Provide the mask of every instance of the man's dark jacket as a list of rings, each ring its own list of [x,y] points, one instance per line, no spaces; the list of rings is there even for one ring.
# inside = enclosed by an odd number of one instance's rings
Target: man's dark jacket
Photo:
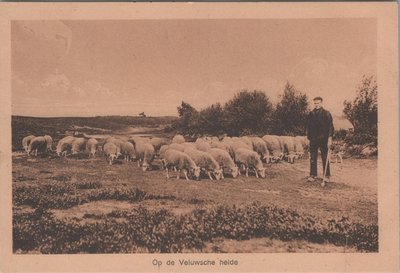
[[[320,109],[315,109],[310,112],[308,116],[307,125],[307,136],[310,141],[327,141],[329,137],[332,137],[334,130],[332,117],[329,111],[326,110],[321,107]]]

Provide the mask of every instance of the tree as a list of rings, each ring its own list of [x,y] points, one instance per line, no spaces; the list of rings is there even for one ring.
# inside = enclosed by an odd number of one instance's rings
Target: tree
[[[236,94],[233,99],[232,99],[226,103],[224,109],[226,121],[226,130],[229,135],[258,134],[262,134],[266,132],[271,119],[271,116],[273,112],[273,107],[269,99],[264,92],[255,90],[252,92],[245,90]]]
[[[220,135],[224,133],[225,133],[225,126],[226,122],[224,112],[222,107],[219,102],[211,105],[200,111],[199,116],[199,127],[202,134],[216,135]]]
[[[177,125],[176,127],[186,134],[194,134],[198,133],[198,128],[199,128],[198,124],[199,114],[197,110],[188,103],[182,101],[181,105],[177,107],[178,112],[179,116],[179,120],[177,121]]]
[[[280,95],[280,100],[277,105],[274,114],[273,129],[273,133],[280,135],[305,135],[306,131],[306,126],[308,111],[308,100],[307,96],[299,91],[291,84],[288,81],[284,90],[283,95]]]
[[[354,144],[377,143],[377,114],[378,110],[377,91],[377,83],[374,76],[365,76],[364,74],[361,84],[357,87],[355,100],[351,101],[344,101],[344,108],[343,113],[350,121],[354,126],[354,134],[352,140]]]

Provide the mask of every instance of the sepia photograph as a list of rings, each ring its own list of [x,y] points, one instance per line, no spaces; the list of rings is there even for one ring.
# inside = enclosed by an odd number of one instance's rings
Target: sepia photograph
[[[378,19],[373,17],[239,18],[108,18],[102,19],[34,18],[10,20],[10,95],[11,187],[12,213],[11,234],[12,256],[45,256],[56,254],[264,254],[306,253],[311,254],[378,254],[382,248],[380,236],[382,232],[380,202],[386,197],[378,193],[383,138],[378,114],[382,106],[377,100],[389,93],[380,85],[379,62]],[[168,266],[232,266],[238,266],[240,259],[229,257],[212,259],[207,256],[177,256]],[[152,266],[165,266],[165,260],[151,259]]]

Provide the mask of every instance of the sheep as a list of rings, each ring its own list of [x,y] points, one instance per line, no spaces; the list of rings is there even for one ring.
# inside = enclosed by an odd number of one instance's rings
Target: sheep
[[[124,157],[125,162],[126,161],[129,161],[135,159],[136,157],[135,149],[133,144],[132,143],[127,141],[123,141],[121,144],[121,153]]]
[[[194,148],[188,148],[190,149],[185,149],[185,153],[189,155],[193,160],[196,164],[199,167],[207,174],[211,181],[212,179],[213,181],[212,175],[213,173],[216,179],[216,180],[220,180],[222,175],[222,170],[219,164],[218,163],[209,153],[193,149]]]
[[[220,141],[216,142],[212,142],[210,146],[212,147],[210,148],[217,148],[222,149],[226,151],[231,154],[231,146],[226,142],[228,141],[223,142],[225,141]]]
[[[183,152],[185,148],[185,144],[183,143],[181,144],[173,143],[169,145],[169,148],[172,149],[177,150]]]
[[[47,144],[46,140],[43,136],[39,136],[32,139],[29,144],[27,154],[30,155],[32,151],[33,152],[36,157],[38,154],[38,152],[45,153],[46,153],[47,149]]]
[[[241,141],[245,143],[251,147],[253,146],[252,138],[248,136],[243,136],[239,138]]]
[[[253,145],[253,150],[258,153],[261,157],[261,159],[268,163],[270,162],[270,154],[267,146],[265,142],[262,138],[258,137],[251,137],[251,138]]]
[[[113,161],[117,159],[119,152],[120,152],[117,146],[112,142],[106,142],[103,147],[103,151],[109,163],[109,165],[112,165]]]
[[[209,143],[205,140],[200,138],[198,138],[195,143],[196,149],[202,151],[207,152],[210,148],[211,150],[211,147]]]
[[[136,142],[134,146],[136,154],[136,156],[138,160],[138,167],[142,167],[143,172],[144,171],[151,169],[151,164],[153,161],[155,156],[155,152],[154,147],[150,144],[151,143],[138,141],[139,142]]]
[[[295,145],[295,154],[299,157],[297,158],[302,158],[304,155],[304,147],[302,143],[302,140],[300,138],[294,137],[293,136],[293,141]]]
[[[175,143],[180,144],[185,142],[185,140],[183,136],[178,134],[179,135],[175,135],[172,140],[172,143]]]
[[[165,156],[165,153],[168,148],[169,150],[169,146],[171,145],[162,145],[159,151],[159,156],[162,160]]]
[[[29,143],[30,145],[31,140],[35,138],[37,136],[31,135],[27,136],[22,139],[22,143],[23,149],[26,150],[24,151],[28,153]]]
[[[279,162],[283,157],[283,151],[278,136],[270,135],[264,135],[262,138],[266,144],[270,153],[271,157],[271,162]]]
[[[290,136],[280,136],[280,139],[282,144],[284,155],[286,156],[289,163],[293,164],[295,160],[297,157],[295,150],[295,145],[294,138]]]
[[[71,153],[73,155],[74,155],[84,151],[86,147],[86,139],[84,138],[76,138],[72,141],[71,146],[72,144]]]
[[[217,148],[212,148],[208,151],[219,164],[223,170],[224,168],[229,170],[233,178],[237,177],[239,173],[238,167],[236,166],[229,153],[225,150]],[[223,172],[221,178],[224,179]]]
[[[244,148],[238,148],[235,152],[235,159],[236,163],[245,167],[246,173],[246,177],[248,177],[248,171],[249,169],[253,169],[257,178],[261,175],[261,178],[265,178],[266,174],[266,170],[261,161],[258,154],[254,151]]]
[[[68,152],[71,152],[72,146],[72,142],[74,141],[75,137],[71,136],[67,136],[63,138],[57,143],[56,150],[57,155],[59,156],[63,155],[66,156]]]
[[[233,158],[234,160],[236,156],[236,150],[240,148],[248,149],[249,150],[253,151],[252,147],[250,147],[245,143],[241,141],[237,140],[235,141],[231,144],[230,144],[232,152]]]
[[[48,135],[44,135],[45,140],[46,138],[47,146],[47,152],[52,151],[53,151],[52,147],[53,141],[52,137]]]
[[[87,140],[86,145],[86,151],[88,152],[89,156],[90,159],[91,155],[94,159],[95,155],[95,154],[98,148],[98,142],[95,138],[91,138]]]
[[[172,149],[168,149],[165,153],[165,158],[164,158],[166,169],[166,175],[168,180],[169,178],[169,170],[172,168],[177,169],[179,172],[177,176],[177,179],[181,178],[180,177],[180,172],[183,171],[185,176],[186,180],[189,180],[188,173],[193,175],[196,179],[199,179],[200,175],[200,167],[198,167],[194,161],[186,154],[182,152]]]

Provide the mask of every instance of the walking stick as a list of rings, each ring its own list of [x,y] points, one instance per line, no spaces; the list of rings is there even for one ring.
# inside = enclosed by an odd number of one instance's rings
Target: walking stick
[[[321,185],[323,188],[325,185],[325,181],[326,173],[328,165],[329,162],[330,164],[330,146],[328,149],[326,161],[325,167],[324,171],[323,178]]]

